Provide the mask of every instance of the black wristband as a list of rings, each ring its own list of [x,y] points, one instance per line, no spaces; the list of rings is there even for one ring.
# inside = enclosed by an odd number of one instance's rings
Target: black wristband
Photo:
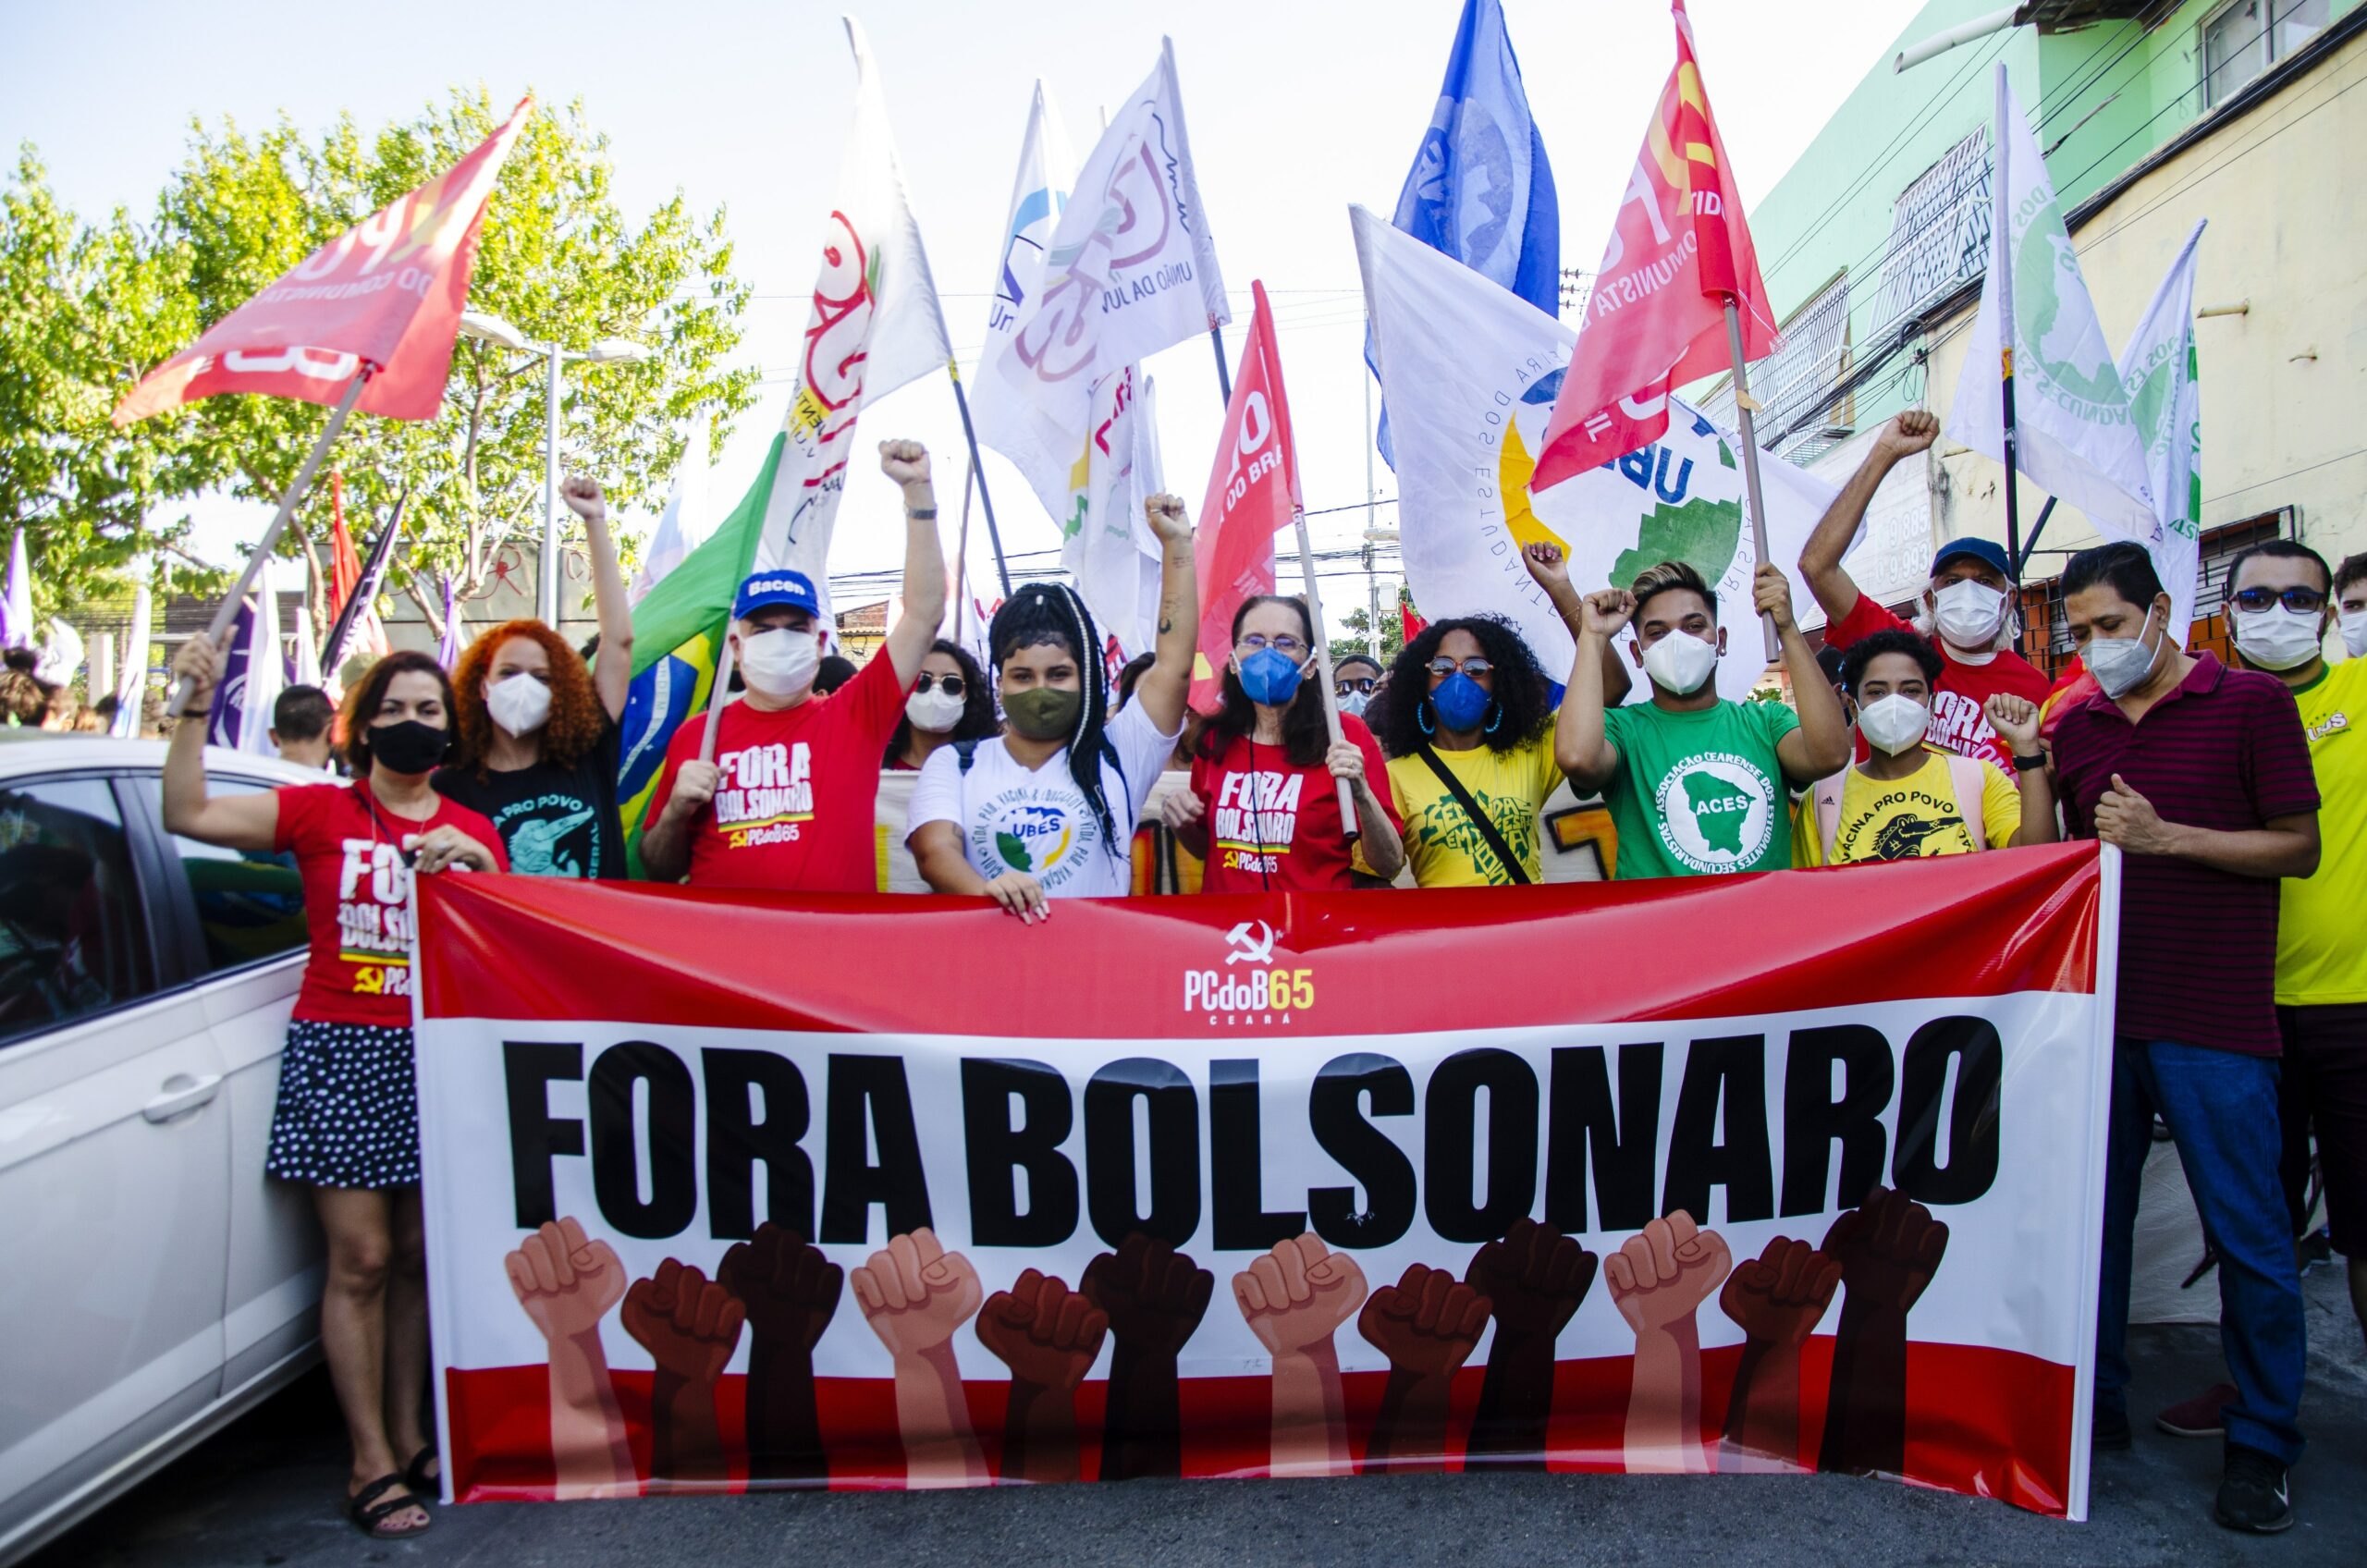
[[[922,520],[935,520],[938,514],[938,509],[934,505],[925,508],[914,508],[907,506],[906,509],[908,517]]]
[[[2027,756],[2016,753],[2012,758],[2015,769],[2018,772],[2027,772],[2041,769],[2047,766],[2047,760],[2044,753]]]

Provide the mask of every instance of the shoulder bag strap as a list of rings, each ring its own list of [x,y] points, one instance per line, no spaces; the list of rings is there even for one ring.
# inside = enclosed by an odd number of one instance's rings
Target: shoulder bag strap
[[[1527,886],[1532,880],[1490,818],[1478,806],[1466,788],[1437,754],[1431,746],[1424,744],[1417,753],[1444,786],[1480,834],[1484,841],[1509,873],[1514,885]]]

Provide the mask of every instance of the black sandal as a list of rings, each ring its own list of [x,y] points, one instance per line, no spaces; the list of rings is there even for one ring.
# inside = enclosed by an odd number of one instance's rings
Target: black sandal
[[[441,1474],[432,1476],[425,1474],[425,1467],[432,1463],[438,1463],[439,1455],[435,1446],[429,1444],[422,1449],[411,1460],[402,1475],[406,1484],[414,1493],[421,1494],[423,1502],[428,1493],[441,1498]]]
[[[403,1476],[389,1473],[370,1484],[348,1500],[347,1513],[354,1525],[374,1539],[399,1539],[419,1534],[432,1525],[433,1514],[427,1514],[427,1523],[415,1527],[390,1529],[385,1527],[386,1519],[407,1509],[417,1508],[426,1514],[424,1501],[407,1491],[400,1498],[379,1501],[389,1491],[406,1488],[408,1485]]]

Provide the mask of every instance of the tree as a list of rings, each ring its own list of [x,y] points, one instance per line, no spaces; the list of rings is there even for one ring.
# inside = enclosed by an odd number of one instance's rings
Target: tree
[[[1371,619],[1367,608],[1360,606],[1339,618],[1351,633],[1350,637],[1331,639],[1330,652],[1333,664],[1350,655],[1371,656]],[[1385,668],[1392,662],[1404,645],[1402,613],[1384,611],[1381,626],[1380,660]],[[1401,582],[1397,588],[1396,603],[1399,612],[1413,606],[1410,589]]]

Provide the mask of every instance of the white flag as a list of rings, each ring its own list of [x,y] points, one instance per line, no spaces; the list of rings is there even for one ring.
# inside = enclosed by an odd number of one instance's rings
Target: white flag
[[[276,577],[283,569],[276,558],[265,557],[257,576],[239,705],[241,714],[237,747],[239,752],[265,756],[277,754],[269,736],[278,697],[288,681],[280,630],[280,606]]]
[[[1035,303],[1044,278],[1046,255],[1069,197],[1069,173],[1075,166],[1061,122],[1039,80],[1036,84],[1007,219],[1000,263],[995,276],[984,349],[972,397],[973,422],[980,445],[1004,454],[1018,469],[1054,518],[1064,516],[1078,443],[1065,439],[1047,447],[1043,430],[1028,401],[1028,373],[1007,371],[1022,314]]]
[[[1974,451],[2005,460],[2001,350],[2011,341],[2017,468],[2032,483],[2080,511],[2104,534],[2151,544],[2158,531],[2140,435],[2130,422],[2128,398],[2091,300],[2041,153],[2000,65],[1997,75],[1990,256],[1980,305],[1948,418],[1948,433]]]
[[[1193,167],[1171,43],[1163,42],[1159,63],[1135,93],[1119,109],[1078,176],[1045,260],[1044,287],[1019,316],[1012,349],[998,367],[1037,427],[1036,442],[1045,452],[1072,451],[1091,427],[1096,388],[1107,376],[1231,318]]]
[[[2193,326],[2193,302],[2198,246],[2205,224],[2199,220],[2116,362],[2137,434],[2144,443],[2148,476],[2158,528],[2148,544],[2159,578],[2173,598],[2171,623],[2183,644],[2192,622],[2200,576],[2199,544],[2201,504],[2199,381]]]
[[[1560,321],[1360,206],[1351,210],[1381,382],[1396,436],[1401,555],[1417,609],[1430,620],[1491,613],[1512,619],[1554,682],[1566,680],[1576,650],[1571,636],[1520,558],[1527,544],[1551,541],[1567,552],[1573,582],[1582,593],[1627,584],[1645,568],[1669,558],[1691,563],[1717,592],[1721,622],[1737,630],[1717,674],[1719,694],[1740,701],[1764,674],[1750,587],[1754,561],[1737,451],[1699,411],[1672,398],[1670,427],[1660,441],[1531,496],[1528,481],[1576,336]],[[1809,602],[1793,563],[1836,492],[1784,460],[1762,461],[1771,557],[1794,576],[1795,603]]]
[[[1156,444],[1154,393],[1137,367],[1128,365],[1096,387],[1093,430],[1074,464],[1065,511],[1056,515],[1065,534],[1061,559],[1105,638],[1117,643],[1117,665],[1151,649],[1156,635],[1161,551],[1145,516],[1144,500],[1159,490],[1159,461]]]
[[[800,352],[799,385],[785,424],[787,444],[774,482],[755,559],[757,567],[796,569],[812,580],[828,619],[828,553],[861,410],[918,377],[951,364],[950,341],[919,231],[911,211],[874,65],[860,24],[849,17],[845,22],[857,70],[854,116],[840,167],[838,196],[821,241],[822,263]]]
[[[140,568],[141,579],[137,585],[117,692],[118,706],[109,733],[117,738],[136,738],[139,733],[148,682],[152,636],[153,598],[147,577],[148,565],[143,559]]]
[[[693,415],[687,435],[684,454],[668,500],[630,589],[630,602],[636,603],[706,539],[718,521],[708,505],[707,487],[712,459],[712,411],[703,408]]]

